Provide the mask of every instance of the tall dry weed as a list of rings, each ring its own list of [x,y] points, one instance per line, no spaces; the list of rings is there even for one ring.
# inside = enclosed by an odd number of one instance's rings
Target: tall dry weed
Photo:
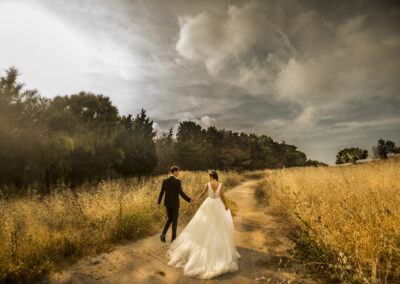
[[[329,270],[342,280],[349,280],[354,282],[385,283],[400,282],[400,155],[392,159],[351,166],[339,167],[297,168],[267,171],[265,178],[259,186],[257,193],[261,201],[268,195],[269,209],[276,213],[286,217],[300,228],[292,238],[295,243],[294,254],[308,266],[323,271]]]
[[[29,282],[42,277],[53,270],[57,270],[66,260],[70,261],[86,255],[94,254],[112,249],[113,244],[128,240],[134,240],[156,232],[160,229],[166,217],[164,207],[158,208],[157,201],[162,180],[166,176],[160,176],[139,180],[133,179],[104,181],[96,186],[83,186],[75,192],[61,186],[48,196],[40,196],[34,195],[22,198],[0,199],[0,266],[0,282]],[[182,172],[181,178],[184,190],[187,195],[193,197],[199,194],[208,180],[207,172]],[[181,202],[180,221],[182,224],[191,217],[201,203],[191,205]],[[238,174],[231,172],[221,172],[221,180],[233,184],[239,180]]]

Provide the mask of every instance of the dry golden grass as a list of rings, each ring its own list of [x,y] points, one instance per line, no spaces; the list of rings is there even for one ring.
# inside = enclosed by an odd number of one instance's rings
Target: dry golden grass
[[[295,245],[293,252],[296,257],[312,268],[331,272],[340,279],[360,283],[400,283],[400,155],[391,159],[350,166],[338,167],[299,168],[266,171],[266,176],[256,189],[256,195],[260,201],[269,204],[268,209],[284,217],[297,226],[297,230],[293,238]]]
[[[88,255],[110,250],[113,244],[126,240],[134,240],[159,231],[166,217],[165,208],[158,209],[157,200],[162,180],[166,176],[161,176],[143,180],[139,183],[136,179],[118,180],[103,182],[96,187],[83,187],[75,192],[61,187],[48,196],[33,196],[8,200],[0,199],[0,267],[0,282],[26,282],[43,277],[47,273],[58,269],[69,261]],[[207,172],[182,172],[181,177],[184,191],[189,197],[197,196],[201,191],[208,180]],[[184,223],[194,214],[201,202],[191,205],[181,201],[180,222]],[[228,188],[241,182],[241,177],[233,172],[220,172],[220,179]]]

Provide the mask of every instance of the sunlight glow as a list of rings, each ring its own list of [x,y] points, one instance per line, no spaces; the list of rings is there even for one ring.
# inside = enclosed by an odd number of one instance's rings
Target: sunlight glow
[[[57,94],[63,94],[66,92],[76,91],[76,87],[84,87],[84,80],[82,72],[88,67],[87,56],[89,51],[82,38],[77,34],[66,26],[59,20],[45,11],[35,6],[19,3],[4,3],[0,5],[0,37],[2,41],[0,53],[1,70],[13,66],[18,68],[22,74],[21,80],[27,83],[27,87],[32,88],[40,88],[41,93],[47,96],[53,96]],[[45,82],[51,80],[51,85]]]
[[[0,51],[0,70],[3,71],[12,66],[17,67],[21,73],[21,81],[26,83],[27,88],[36,88],[46,97],[75,93],[83,90],[97,92],[102,92],[106,94],[108,90],[103,90],[104,84],[96,85],[94,77],[103,75],[120,77],[118,78],[125,80],[131,79],[136,73],[131,54],[124,49],[116,47],[115,43],[107,41],[101,43],[77,30],[73,29],[50,11],[39,5],[28,3],[2,2],[0,6],[0,36],[1,40]]]

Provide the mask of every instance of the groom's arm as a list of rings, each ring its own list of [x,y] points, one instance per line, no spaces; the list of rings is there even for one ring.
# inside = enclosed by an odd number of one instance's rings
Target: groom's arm
[[[179,193],[183,199],[187,201],[187,202],[191,202],[191,198],[189,197],[183,192],[181,184],[181,182],[179,179]]]
[[[158,201],[159,206],[160,204],[165,191],[165,181],[163,181],[161,190],[159,196]]]

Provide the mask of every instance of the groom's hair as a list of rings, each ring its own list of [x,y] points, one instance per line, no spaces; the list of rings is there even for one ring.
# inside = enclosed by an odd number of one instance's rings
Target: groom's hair
[[[170,171],[172,173],[173,173],[180,170],[181,169],[177,166],[171,166]]]

